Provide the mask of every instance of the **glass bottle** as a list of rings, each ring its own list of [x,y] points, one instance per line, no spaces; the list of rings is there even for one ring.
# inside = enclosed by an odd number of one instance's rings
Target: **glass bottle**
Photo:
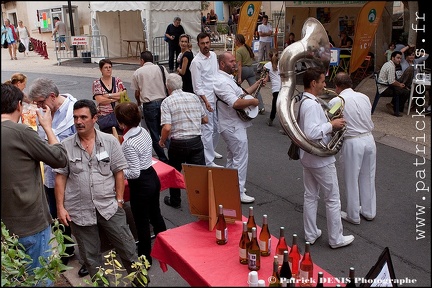
[[[269,256],[271,253],[271,235],[269,230],[268,225],[267,215],[265,213],[263,216],[263,223],[261,231],[259,237],[259,243],[261,254],[261,256]]]
[[[323,276],[323,272],[321,271],[318,272],[317,285],[314,287],[324,287],[323,282],[324,281]]]
[[[300,281],[300,287],[311,287],[313,279],[313,262],[310,253],[310,243],[306,241],[305,246],[305,251],[302,259],[300,263],[299,275]]]
[[[249,208],[249,215],[248,219],[247,224],[249,238],[251,241],[252,237],[252,227],[257,227],[256,224],[254,217],[253,208],[251,205]]]
[[[241,264],[243,264],[247,265],[248,263],[247,249],[250,243],[249,237],[247,231],[247,222],[243,222],[243,230],[241,238],[239,244],[239,260]]]
[[[292,275],[292,276],[294,279],[298,278],[299,270],[299,266],[301,258],[301,255],[298,248],[297,241],[297,234],[293,234],[293,237],[291,249],[289,253],[288,260]]]
[[[275,250],[275,253],[278,257],[278,263],[279,267],[281,267],[283,262],[283,255],[285,250],[288,250],[288,247],[285,240],[284,231],[284,227],[280,227],[280,230],[278,243]]]
[[[290,267],[288,260],[288,250],[285,250],[284,253],[282,266],[281,266],[279,274],[280,274],[280,278],[285,278],[289,281],[291,280],[292,276],[291,270]]]
[[[278,256],[276,255],[274,256],[273,267],[273,271],[272,275],[269,280],[269,287],[280,287],[280,276],[278,271],[279,269],[278,260]]]
[[[256,271],[260,270],[260,250],[259,245],[257,240],[257,236],[256,227],[252,227],[252,239],[250,245],[249,243],[248,252],[248,266],[249,270]]]
[[[220,245],[223,245],[227,243],[228,239],[228,230],[226,224],[226,223],[223,212],[223,205],[219,205],[219,212],[217,221],[216,226],[216,243]]]
[[[346,287],[356,287],[355,275],[355,271],[354,267],[350,267],[349,274],[349,281],[346,285]]]

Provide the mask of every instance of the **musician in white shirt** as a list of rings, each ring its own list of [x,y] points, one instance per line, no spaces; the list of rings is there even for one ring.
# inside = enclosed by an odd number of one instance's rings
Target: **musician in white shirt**
[[[229,52],[224,52],[218,57],[219,69],[219,73],[216,75],[214,87],[215,97],[217,97],[216,103],[218,118],[218,125],[219,131],[223,139],[227,144],[227,161],[226,168],[238,169],[240,193],[240,198],[242,203],[252,203],[256,199],[245,194],[245,186],[247,174],[248,156],[248,142],[246,129],[252,125],[251,121],[243,121],[237,114],[236,109],[244,109],[250,106],[257,107],[259,103],[258,98],[246,99],[241,98],[241,94],[250,94],[260,87],[260,82],[265,80],[259,80],[243,91],[241,87],[237,85],[236,81],[232,75],[236,67],[236,58]]]
[[[344,173],[345,183],[345,190],[347,201],[346,211],[341,212],[342,219],[356,225],[360,224],[360,216],[370,221],[376,216],[376,194],[375,183],[376,161],[376,145],[372,132],[374,125],[371,116],[371,104],[368,96],[362,93],[356,92],[352,89],[352,82],[350,76],[344,72],[339,72],[335,77],[333,81],[336,87],[335,92],[339,94],[344,100],[344,117],[347,129],[345,135],[340,157]],[[334,97],[329,103],[330,107],[341,101],[340,97]]]
[[[351,244],[355,237],[351,235],[344,236],[341,215],[341,208],[337,172],[335,165],[336,160],[334,156],[318,156],[304,151],[300,148],[300,160],[303,167],[303,180],[305,189],[304,196],[303,215],[305,235],[305,240],[313,244],[321,236],[322,232],[317,226],[316,218],[317,218],[318,203],[321,193],[325,202],[328,234],[328,242],[331,248],[339,248]],[[317,99],[317,95],[321,95],[325,86],[325,71],[315,67],[307,69],[303,76],[304,90],[302,101],[302,105],[299,112],[299,126],[307,138],[311,141],[317,142],[321,141],[327,144],[332,138],[331,134],[333,130],[341,130],[345,124],[345,120],[340,118],[329,121],[326,116]]]

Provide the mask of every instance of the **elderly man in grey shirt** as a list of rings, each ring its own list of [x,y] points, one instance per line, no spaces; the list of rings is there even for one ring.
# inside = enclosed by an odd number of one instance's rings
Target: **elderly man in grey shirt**
[[[128,273],[133,272],[132,263],[138,260],[134,238],[126,220],[126,214],[123,208],[124,178],[123,169],[127,167],[127,163],[118,140],[111,135],[102,132],[94,128],[97,118],[97,112],[95,104],[90,100],[85,99],[77,101],[74,105],[73,116],[77,133],[67,138],[61,142],[67,151],[69,160],[67,166],[62,169],[56,169],[55,188],[58,218],[62,224],[71,226],[72,232],[76,239],[82,257],[91,277],[95,275],[99,267],[104,265],[100,246],[99,229],[103,230],[119,255]]]

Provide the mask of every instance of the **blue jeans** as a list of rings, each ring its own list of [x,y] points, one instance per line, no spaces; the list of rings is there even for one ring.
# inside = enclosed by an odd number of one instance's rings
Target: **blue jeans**
[[[144,118],[152,140],[152,146],[158,157],[160,161],[168,163],[168,160],[163,148],[159,146],[159,141],[161,134],[161,112],[160,107],[163,100],[164,99],[160,99],[145,103],[143,103],[143,110]],[[169,141],[167,141],[165,145],[169,148]]]
[[[20,237],[17,241],[24,246],[25,252],[30,256],[33,261],[27,268],[30,274],[33,274],[33,270],[38,267],[42,267],[38,259],[40,255],[46,259],[52,254],[50,248],[49,242],[51,234],[51,226],[49,225],[43,230],[33,235],[25,237]],[[45,287],[54,285],[52,281],[47,279],[36,285],[37,286]]]

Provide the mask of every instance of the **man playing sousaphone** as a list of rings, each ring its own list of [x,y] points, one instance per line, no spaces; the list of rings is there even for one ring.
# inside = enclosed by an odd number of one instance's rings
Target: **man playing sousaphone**
[[[229,52],[224,52],[218,57],[219,71],[215,78],[214,91],[217,98],[216,104],[218,119],[218,127],[220,134],[227,145],[227,161],[226,168],[238,169],[240,193],[240,199],[242,203],[252,203],[256,199],[247,195],[245,187],[247,173],[248,155],[248,142],[246,129],[252,125],[251,121],[243,121],[237,114],[236,109],[244,109],[250,106],[259,106],[259,99],[252,97],[248,99],[241,97],[244,93],[241,87],[237,85],[236,81],[232,75],[236,68],[236,58]],[[245,90],[249,95],[261,86],[261,82],[265,83],[265,79],[260,79]]]
[[[319,156],[306,152],[300,149],[300,160],[303,166],[303,178],[305,190],[304,195],[303,217],[304,221],[305,240],[313,244],[321,236],[322,232],[317,226],[316,219],[317,215],[319,194],[322,192],[326,207],[327,227],[329,238],[328,242],[331,248],[337,248],[349,245],[353,242],[354,236],[350,235],[344,236],[341,218],[341,208],[337,172],[335,165],[336,158],[332,155],[328,156]],[[299,113],[299,126],[308,140],[316,142],[322,141],[325,145],[331,140],[333,131],[343,129],[345,125],[345,119],[341,117],[329,121],[316,97],[323,94],[323,90],[326,86],[325,79],[325,71],[317,67],[307,69],[303,76],[304,90],[302,102]]]

